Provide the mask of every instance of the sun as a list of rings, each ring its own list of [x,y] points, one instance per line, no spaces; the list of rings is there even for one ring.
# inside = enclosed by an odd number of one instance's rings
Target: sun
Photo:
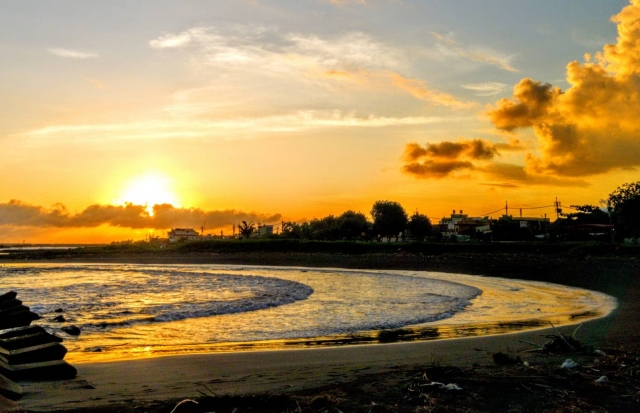
[[[145,205],[147,212],[153,216],[153,206],[159,204],[170,204],[179,208],[179,200],[175,193],[171,189],[172,180],[160,174],[148,174],[129,180],[123,190],[120,198],[117,202],[121,204],[130,203],[137,205]]]

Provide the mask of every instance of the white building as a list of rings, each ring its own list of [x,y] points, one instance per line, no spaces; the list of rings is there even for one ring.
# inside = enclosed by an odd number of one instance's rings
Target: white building
[[[192,228],[174,228],[176,229],[171,229],[168,233],[169,242],[174,242],[200,239],[200,235]]]

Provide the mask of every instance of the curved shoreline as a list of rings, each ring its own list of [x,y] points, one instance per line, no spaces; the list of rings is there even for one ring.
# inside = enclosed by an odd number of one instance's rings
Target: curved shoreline
[[[121,362],[78,364],[79,382],[86,379],[95,389],[49,384],[38,384],[28,388],[29,394],[20,403],[28,410],[66,410],[110,405],[114,412],[125,406],[134,406],[163,400],[167,403],[185,398],[199,397],[209,389],[217,394],[250,394],[262,392],[287,392],[352,381],[364,374],[378,374],[381,381],[390,369],[436,363],[441,365],[468,366],[475,364],[492,364],[491,352],[507,351],[518,352],[532,347],[519,341],[545,342],[544,335],[550,333],[550,329],[513,334],[444,340],[324,348],[309,350],[263,351],[162,357]],[[470,265],[458,256],[454,259],[429,262],[419,257],[343,257],[343,268],[383,268],[480,273],[510,278],[551,282],[603,292],[618,298],[619,306],[608,316],[585,323],[579,337],[584,344],[619,346],[629,349],[638,349],[640,325],[640,279],[637,259],[565,257],[541,260],[540,256],[518,257],[517,263],[503,256],[463,257],[468,259],[479,258]],[[308,265],[313,262],[327,266],[340,266],[340,257],[315,256],[309,257],[292,256],[277,263],[266,257],[251,257],[243,264],[274,265]],[[219,254],[194,260],[179,259],[193,263],[222,263]],[[227,263],[241,263],[238,256],[227,257]],[[575,328],[558,328],[569,335]],[[497,275],[494,266],[498,263],[504,263]],[[255,262],[261,258],[268,262]]]
[[[282,338],[254,338],[249,336],[255,329],[262,330],[282,319],[290,320],[286,325],[294,331],[308,325],[308,321],[300,312],[302,307],[279,309],[263,312],[258,317],[254,311],[223,314],[224,318],[199,317],[161,323],[143,323],[140,329],[133,325],[111,331],[86,332],[78,337],[69,337],[65,343],[69,351],[65,360],[74,364],[133,360],[143,358],[241,351],[284,350],[338,346],[440,340],[520,332],[574,324],[606,316],[616,307],[616,299],[602,293],[556,284],[436,272],[385,270],[353,270],[330,268],[217,265],[152,265],[148,267],[110,264],[58,265],[21,264],[10,265],[22,275],[12,282],[17,283],[32,275],[37,277],[42,268],[46,268],[45,277],[55,277],[59,273],[65,274],[72,269],[83,274],[89,269],[121,277],[120,272],[173,274],[177,272],[207,274],[213,277],[226,276],[229,270],[235,276],[263,277],[280,279],[284,282],[305,283],[318,287],[322,283],[339,285],[352,277],[396,277],[470,287],[478,292],[465,306],[464,310],[441,314],[429,321],[410,323],[408,317],[404,323],[379,329],[366,329],[345,333],[328,333],[324,335],[312,335],[314,329],[308,330],[309,335],[286,335],[289,331],[277,330]],[[340,291],[350,305],[357,305],[361,294],[351,295],[348,289]],[[44,325],[57,331],[59,327],[56,323]],[[231,336],[227,332],[228,326],[236,330]],[[209,342],[211,336],[218,341]],[[254,326],[245,330],[244,325]],[[331,326],[320,323],[323,328]]]

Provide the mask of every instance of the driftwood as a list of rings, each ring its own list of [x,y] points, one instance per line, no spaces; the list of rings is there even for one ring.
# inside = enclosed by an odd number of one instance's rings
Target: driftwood
[[[519,340],[520,342],[537,347],[535,351],[541,351],[554,354],[563,354],[581,351],[584,350],[579,341],[574,338],[576,334],[582,325],[582,324],[575,329],[572,335],[568,337],[564,335],[550,322],[549,323],[555,333],[554,335],[549,335],[546,337],[552,339],[543,345],[523,340]]]

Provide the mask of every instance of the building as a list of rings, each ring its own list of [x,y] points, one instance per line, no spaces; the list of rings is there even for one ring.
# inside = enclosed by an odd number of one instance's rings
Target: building
[[[258,226],[255,231],[250,235],[253,237],[265,237],[273,234],[274,232],[274,226],[272,225],[262,224],[258,224]]]
[[[176,229],[171,229],[168,233],[169,242],[173,243],[176,242],[183,241],[196,240],[200,239],[200,235],[192,228],[174,228]]]
[[[443,217],[439,223],[439,227],[441,235],[446,238],[464,236],[471,237],[477,234],[491,234],[491,220],[487,217],[470,217],[461,210],[457,214],[454,209],[450,217]]]
[[[536,239],[546,239],[548,236],[548,231],[550,223],[550,219],[546,217],[515,217],[511,215],[504,215],[493,222],[493,239],[497,241],[530,241]]]

